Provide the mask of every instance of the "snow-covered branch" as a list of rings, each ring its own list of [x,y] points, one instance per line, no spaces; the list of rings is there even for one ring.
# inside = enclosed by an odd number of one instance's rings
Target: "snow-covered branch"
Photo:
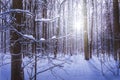
[[[27,34],[23,35],[23,36],[30,39],[34,40],[36,39],[32,36],[34,35],[30,35]]]
[[[32,13],[27,10],[17,9],[10,9],[10,10],[0,13],[0,16],[5,14],[14,13],[26,13],[30,15],[31,16],[33,16],[33,13]]]
[[[36,22],[54,22],[57,18],[58,20],[59,16],[56,17],[51,19],[47,18],[35,19]]]

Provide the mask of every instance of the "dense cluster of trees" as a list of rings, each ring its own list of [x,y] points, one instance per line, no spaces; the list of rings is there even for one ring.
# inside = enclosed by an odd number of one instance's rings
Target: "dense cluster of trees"
[[[119,4],[119,0],[0,0],[0,54],[3,53],[10,52],[12,57],[12,80],[23,80],[23,71],[20,66],[22,63],[22,56],[28,56],[40,53],[40,54],[45,55],[53,54],[55,59],[57,56],[57,54],[68,54],[72,55],[78,53],[82,53],[84,52],[85,59],[88,60],[93,57],[91,56],[96,54],[99,58],[102,55],[109,57],[111,56],[115,58],[114,59],[120,63],[120,28],[119,24],[120,24],[119,18],[120,18],[119,14],[120,8]],[[19,76],[14,76],[15,74]]]

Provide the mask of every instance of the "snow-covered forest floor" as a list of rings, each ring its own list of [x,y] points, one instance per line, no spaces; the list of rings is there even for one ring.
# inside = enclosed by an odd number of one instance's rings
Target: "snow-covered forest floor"
[[[116,62],[110,58],[109,61],[102,63],[103,70],[102,69],[101,67],[100,58],[98,59],[97,57],[93,56],[93,58],[88,61],[84,60],[84,56],[81,54],[82,55],[65,56],[61,56],[56,59],[52,59],[51,57],[48,57],[40,58],[40,56],[37,60],[37,80],[119,80],[120,78],[120,76],[114,75],[113,73],[115,72],[116,68]],[[0,80],[10,80],[11,78],[11,68],[10,64],[6,64],[11,62],[10,57],[10,56],[5,54],[3,58],[2,55],[0,55]],[[35,58],[31,58],[25,57],[23,60],[24,64],[23,65],[24,67],[27,63],[27,65],[24,69],[25,80],[29,80],[30,76],[34,77],[34,70],[32,73],[32,69],[34,69],[34,61],[31,61]],[[104,65],[105,63],[106,65],[106,66]],[[30,61],[30,65],[29,63]],[[101,72],[103,71],[103,73]],[[104,73],[104,75],[102,74]],[[2,60],[3,59],[3,62]],[[6,65],[3,65],[4,64]]]

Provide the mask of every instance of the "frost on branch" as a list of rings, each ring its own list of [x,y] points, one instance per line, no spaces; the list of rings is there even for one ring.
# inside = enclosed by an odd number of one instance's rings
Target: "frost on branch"
[[[27,13],[31,16],[33,16],[33,13],[32,13],[27,10],[17,9],[10,9],[10,10],[0,13],[0,16],[3,15],[11,13]]]
[[[45,41],[45,39],[43,38],[39,39],[42,41]]]
[[[52,19],[48,19],[43,18],[39,19],[35,19],[35,21],[42,22],[47,22],[52,21]]]
[[[53,36],[52,39],[56,39],[56,36]]]
[[[25,34],[24,37],[34,40],[36,39],[32,36],[34,35],[29,35]]]
[[[47,18],[35,19],[36,22],[54,22],[57,18],[58,20],[59,16],[56,17],[51,19]]]

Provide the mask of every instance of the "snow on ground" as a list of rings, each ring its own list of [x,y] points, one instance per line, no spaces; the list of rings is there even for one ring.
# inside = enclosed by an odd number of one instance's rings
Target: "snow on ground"
[[[74,55],[76,56],[72,56],[71,59],[73,62],[70,64],[65,64],[63,68],[63,70],[58,68],[56,68],[53,70],[53,74],[51,71],[43,73],[44,74],[37,75],[39,76],[38,80],[40,79],[43,80],[62,80],[60,79],[65,80],[119,80],[120,78],[120,76],[113,76],[113,74],[108,74],[103,76],[100,69],[100,65],[96,65],[98,66],[94,65],[94,60],[95,61],[96,61],[95,63],[99,63],[99,62],[95,56],[92,60],[88,61],[84,60],[84,57],[81,55]],[[53,75],[54,73],[54,77]]]
[[[10,61],[11,63],[11,58],[9,53],[3,54],[0,53],[0,80],[10,80],[11,78],[11,72],[10,74],[11,70],[11,68]],[[3,66],[2,67],[2,65],[3,65]]]
[[[119,80],[120,78],[120,76],[114,76],[111,72],[106,70],[104,73],[106,74],[103,77],[101,70],[100,62],[98,58],[94,57],[92,57],[94,58],[88,61],[84,60],[84,57],[81,55],[75,55],[70,57],[69,56],[65,56],[67,57],[64,58],[60,60],[64,60],[62,62],[54,59],[53,60],[52,59],[53,63],[59,64],[62,63],[65,59],[66,58],[66,60],[69,60],[67,61],[69,62],[64,64],[60,67],[56,67],[50,70],[48,70],[45,72],[41,73],[37,75],[37,80]],[[10,64],[9,64],[7,65],[6,65],[2,67],[0,67],[0,80],[10,80]],[[46,69],[51,66],[50,62],[49,61],[51,60],[44,59],[37,61],[38,65],[38,72],[43,70]],[[25,80],[29,80],[27,70],[27,68],[25,68]],[[29,63],[29,58],[26,57],[24,60],[27,64],[27,60]],[[73,62],[70,62],[68,61],[72,61]],[[30,72],[29,68],[28,71]]]

